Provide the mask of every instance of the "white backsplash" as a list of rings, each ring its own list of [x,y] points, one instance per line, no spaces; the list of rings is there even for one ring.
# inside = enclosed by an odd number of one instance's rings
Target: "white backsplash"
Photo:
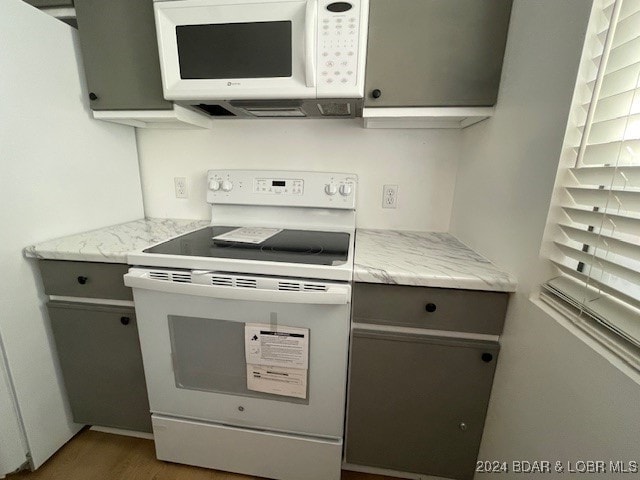
[[[460,131],[454,130],[369,130],[363,128],[359,120],[228,120],[216,122],[212,130],[170,130],[136,129],[146,216],[154,217],[208,219],[211,211],[205,199],[207,169],[235,168],[329,171],[356,173],[359,177],[357,205],[357,227],[369,228],[441,231],[448,231],[461,139]],[[382,189],[385,184],[399,185],[397,209],[382,209]],[[174,177],[186,177],[189,199],[175,199]]]

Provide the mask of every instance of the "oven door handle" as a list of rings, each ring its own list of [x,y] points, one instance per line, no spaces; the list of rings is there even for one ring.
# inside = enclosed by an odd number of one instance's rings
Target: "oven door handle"
[[[335,284],[328,286],[327,290],[316,292],[271,290],[252,288],[223,286],[207,285],[160,280],[149,278],[148,273],[143,270],[131,269],[124,277],[124,284],[129,287],[160,292],[187,295],[233,300],[302,304],[344,305],[351,302],[351,289],[349,284]]]

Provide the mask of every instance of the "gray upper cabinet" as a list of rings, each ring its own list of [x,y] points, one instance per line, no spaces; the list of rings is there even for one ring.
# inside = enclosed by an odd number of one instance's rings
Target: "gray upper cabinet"
[[[25,0],[25,2],[39,8],[60,7],[73,7],[73,0]]]
[[[152,0],[75,0],[79,39],[87,82],[91,108],[95,110],[159,110],[172,108],[172,104],[163,97]]]
[[[511,10],[512,0],[371,0],[370,9],[368,49],[365,85],[365,107],[431,107],[490,106],[496,104]]]

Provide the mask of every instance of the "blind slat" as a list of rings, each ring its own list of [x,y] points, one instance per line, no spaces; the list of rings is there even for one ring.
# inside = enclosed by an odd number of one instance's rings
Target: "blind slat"
[[[635,114],[640,113],[640,95],[636,89],[627,91],[599,100],[593,118],[593,122],[598,123],[605,121],[628,116],[630,114]]]
[[[618,22],[620,22],[639,11],[640,11],[640,0],[624,0],[620,13],[619,17]]]
[[[599,233],[582,230],[571,226],[560,224],[560,227],[571,240],[604,250],[614,254],[624,256],[640,262],[640,246],[623,240]]]
[[[640,324],[628,315],[628,310],[624,309],[607,294],[592,287],[585,287],[566,275],[549,280],[543,287],[553,294],[558,294],[571,305],[582,310],[582,312],[614,331],[636,346],[640,347]]]
[[[581,185],[588,185],[597,186],[601,185],[608,186],[610,185],[615,188],[623,188],[627,187],[640,188],[640,165],[632,165],[634,166],[602,167],[598,167],[574,168],[570,169],[571,172]]]
[[[602,225],[605,217],[605,212],[598,212],[591,210],[584,210],[571,207],[562,207],[563,210],[571,220],[572,222],[589,226]],[[606,214],[607,221],[613,222],[617,231],[627,234],[637,234],[640,230],[640,218],[611,214]]]
[[[634,298],[625,294],[614,288],[613,288],[606,284],[601,282],[594,278],[589,278],[589,276],[582,273],[573,268],[568,267],[558,262],[552,260],[552,263],[563,273],[575,279],[584,285],[589,284],[602,291],[619,299],[635,308],[640,309],[640,300]]]
[[[615,164],[618,157],[618,164],[631,164],[640,163],[640,140],[628,140],[624,141],[616,141],[605,143],[586,145],[582,161],[584,165],[598,165]]]
[[[593,144],[608,143],[616,141],[640,139],[640,114],[636,114],[628,117],[616,118],[616,119],[593,123],[591,129],[587,144]]]
[[[640,36],[640,11],[637,11],[617,22],[614,40],[612,46],[616,48],[637,38]]]
[[[640,213],[640,191],[611,189],[612,190],[581,187],[566,187],[566,189],[576,203],[582,205],[604,209],[616,210],[619,209],[625,212],[631,212]]]
[[[635,62],[629,66],[604,76],[601,86],[599,98],[602,99],[627,91],[632,90],[639,87],[638,83],[638,79],[640,72],[640,62]],[[589,82],[588,86],[592,89],[595,84],[595,80],[594,82]]]
[[[640,49],[640,37],[639,37],[622,44],[617,47],[612,49],[606,67],[605,74],[611,73],[626,67],[636,62],[638,56],[633,54]]]
[[[566,256],[576,261],[595,268],[605,271],[609,274],[632,283],[640,284],[640,272],[622,265],[577,249],[557,241],[553,244]]]

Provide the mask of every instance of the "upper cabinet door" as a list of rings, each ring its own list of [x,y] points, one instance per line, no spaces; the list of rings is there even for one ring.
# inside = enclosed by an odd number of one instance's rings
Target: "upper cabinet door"
[[[365,107],[415,107],[490,106],[496,102],[511,10],[512,0],[370,0],[369,34],[365,86]]]
[[[75,0],[76,11],[80,44],[92,110],[148,110],[171,109],[173,104],[163,98],[159,60],[152,0]]]
[[[42,8],[43,7],[73,7],[73,0],[24,0],[28,3],[36,7]]]

